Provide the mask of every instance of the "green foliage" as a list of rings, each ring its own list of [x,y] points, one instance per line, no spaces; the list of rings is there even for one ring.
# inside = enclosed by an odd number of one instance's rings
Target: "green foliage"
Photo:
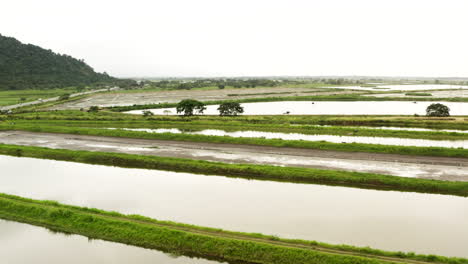
[[[146,117],[154,116],[154,113],[152,111],[146,110],[144,111],[143,112],[143,116]]]
[[[29,44],[24,44],[13,38],[0,35],[0,90],[17,90],[39,88],[58,88],[79,85],[86,85],[114,81],[115,79],[106,74],[97,73],[82,60],[78,60],[67,55],[61,55],[45,49]]]
[[[181,101],[177,104],[176,109],[177,113],[182,113],[186,116],[191,116],[195,113],[193,112],[196,111],[196,113],[202,114],[203,112],[206,108],[205,104],[199,101],[191,99],[186,99]]]
[[[88,110],[89,113],[95,113],[99,111],[99,107],[97,106],[91,106]]]
[[[415,92],[409,92],[404,94],[407,96],[432,96],[432,94],[431,93]]]
[[[70,94],[64,94],[60,96],[59,99],[60,100],[66,100],[70,99]]]
[[[217,110],[219,111],[221,117],[222,116],[235,116],[244,112],[244,108],[237,102],[225,102],[221,104],[220,104]]]
[[[430,105],[429,105],[426,110],[426,115],[428,116],[443,117],[447,117],[451,115],[449,114],[450,108],[442,104],[438,103],[434,103]]]
[[[121,167],[154,169],[176,171],[207,175],[221,175],[231,177],[238,177],[250,179],[283,181],[287,182],[314,183],[330,185],[349,186],[364,188],[387,190],[396,190],[429,193],[449,194],[468,197],[468,182],[455,182],[391,176],[367,173],[307,168],[273,166],[269,165],[239,164],[231,164],[198,160],[129,154],[86,151],[78,151],[37,147],[0,144],[0,154],[6,155],[72,161],[84,163],[107,165]]]

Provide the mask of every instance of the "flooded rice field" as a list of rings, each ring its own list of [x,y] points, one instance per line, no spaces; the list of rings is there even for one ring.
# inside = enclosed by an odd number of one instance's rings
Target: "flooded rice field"
[[[418,97],[437,98],[453,98],[458,97],[467,98],[468,96],[468,89],[460,89],[456,90],[450,90],[436,91],[432,91],[424,92],[432,95],[425,96],[417,95],[419,96],[411,95],[407,95],[404,93],[399,93],[371,94],[365,95],[363,96],[382,97],[415,97],[420,98]]]
[[[223,144],[196,142],[182,142],[162,140],[137,139],[58,134],[38,133],[19,131],[2,131],[0,135],[0,143],[76,150],[99,151],[182,158],[232,163],[244,163],[284,166],[291,166],[375,173],[405,177],[411,177],[458,181],[468,181],[468,163],[466,159],[435,157],[424,157],[393,155],[373,153],[368,154],[362,153],[327,151],[308,149],[264,147],[260,146]]]
[[[361,143],[370,144],[391,145],[406,146],[429,147],[460,148],[468,148],[468,140],[438,140],[418,139],[402,138],[380,137],[345,136],[329,135],[313,135],[294,133],[260,132],[262,131],[238,131],[230,132],[222,130],[209,129],[191,132],[172,128],[172,129],[161,128],[161,129],[129,128],[120,128],[120,129],[132,131],[139,131],[151,133],[179,133],[199,135],[220,136],[256,138],[292,140],[317,141],[323,141],[335,143]]]
[[[468,133],[468,130],[447,129],[440,129],[424,128],[404,127],[386,127],[388,126],[380,127],[376,127],[356,126],[339,126],[344,128],[365,129],[375,129],[392,130],[413,131],[417,131],[438,132],[443,132],[464,133]],[[316,125],[318,126],[329,127],[331,127],[327,125]]]
[[[308,101],[282,101],[278,102],[241,103],[244,108],[244,115],[281,115],[285,114],[296,115],[412,115],[416,114],[421,115],[425,115],[426,108],[433,103],[441,103],[450,107],[450,115],[468,115],[468,103],[454,102],[421,102],[399,101],[355,101],[351,102],[331,101],[320,101],[316,102]],[[155,114],[160,115],[177,115],[175,108],[162,108],[160,109],[147,109]],[[218,105],[208,105],[203,114],[208,115],[219,115]],[[133,110],[125,113],[136,114],[142,114],[144,110]]]
[[[374,87],[349,86],[344,86],[334,87],[332,88],[348,89],[357,90],[380,91],[410,91],[427,90],[450,89],[468,89],[468,86],[464,85],[456,85],[436,84],[404,84],[400,85],[377,85]]]
[[[170,255],[159,251],[146,249],[122,244],[98,240],[91,240],[82,236],[54,232],[44,228],[15,222],[5,221],[0,219],[0,255],[2,259],[2,263],[9,264],[23,264],[27,263],[46,264],[57,264],[61,263],[74,264],[99,264],[103,263],[122,264],[134,263],[145,264],[163,263],[166,264],[214,264],[219,262],[181,256]]]
[[[0,192],[38,199],[56,200],[63,203],[148,216],[153,218],[240,231],[278,235],[282,237],[307,239],[337,244],[346,244],[391,250],[412,251],[420,253],[468,257],[466,246],[468,242],[468,198],[440,195],[370,190],[351,188],[238,179],[141,169],[130,169],[37,159],[0,156],[2,171],[0,178]],[[23,243],[10,243],[8,247],[20,246],[24,249]]]

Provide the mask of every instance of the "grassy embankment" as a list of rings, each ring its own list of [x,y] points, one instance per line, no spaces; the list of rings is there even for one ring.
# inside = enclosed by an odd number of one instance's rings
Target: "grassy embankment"
[[[190,117],[178,116],[153,116],[147,119],[141,115],[137,115],[125,114],[117,112],[101,111],[97,113],[91,113],[75,110],[62,110],[60,111],[50,111],[19,113],[8,116],[0,116],[0,120],[10,120],[14,122],[17,120],[39,120],[94,121],[117,121],[122,122],[129,121],[133,122],[138,121],[161,122],[195,123],[206,123],[210,122],[235,124],[238,125],[269,125],[290,126],[313,125],[350,126],[360,126],[383,127],[388,126],[403,127],[413,127],[439,129],[453,129],[468,130],[468,116],[444,117],[430,117],[422,116],[418,117],[410,116],[353,116],[305,115],[299,116],[295,115],[263,116],[243,116],[231,117],[209,116],[194,116]]]
[[[91,128],[56,126],[52,126],[44,125],[42,126],[22,124],[0,124],[0,130],[19,130],[35,132],[61,133],[82,135],[105,136],[128,138],[135,138],[165,140],[185,141],[211,143],[221,143],[251,145],[278,147],[286,147],[307,149],[330,150],[335,151],[358,152],[379,153],[392,154],[443,157],[468,158],[468,150],[460,148],[426,147],[417,147],[353,143],[334,143],[319,141],[286,140],[276,139],[250,138],[240,138],[224,136],[217,136],[165,133],[151,133],[136,131],[100,129],[98,128]]]
[[[468,197],[468,182],[455,182],[381,175],[377,174],[308,168],[284,167],[265,165],[243,164],[234,164],[177,158],[137,155],[131,154],[53,149],[38,147],[0,144],[0,154],[4,155],[19,156],[67,161],[114,166],[120,167],[154,169],[210,175],[217,175],[250,179],[282,181],[286,182],[307,183],[344,186],[383,190],[394,190],[455,195]]]
[[[431,93],[415,92],[408,92],[404,94],[407,96],[432,96],[432,94]]]
[[[367,127],[362,128],[358,127],[329,126],[307,125],[260,123],[251,122],[236,118],[231,118],[221,117],[208,120],[203,120],[179,118],[169,118],[151,117],[146,119],[128,119],[124,118],[118,121],[98,120],[62,120],[54,119],[50,120],[44,119],[25,120],[23,119],[9,120],[17,125],[21,124],[43,126],[59,126],[97,128],[176,128],[187,131],[196,131],[214,128],[230,132],[237,131],[254,131],[269,132],[296,133],[312,135],[327,135],[350,136],[375,137],[410,138],[419,139],[442,140],[468,140],[468,133],[449,132],[437,131],[415,131],[374,129]]]
[[[65,205],[52,201],[40,201],[0,193],[0,218],[42,226],[57,231],[78,234],[93,238],[117,242],[174,253],[201,257],[234,263],[246,262],[250,263],[277,264],[292,263],[296,264],[317,263],[336,264],[351,263],[355,264],[366,263],[433,263],[466,264],[468,260],[461,258],[453,258],[431,255],[417,255],[413,253],[389,252],[367,248],[361,248],[343,245],[333,245],[311,241],[286,239],[258,234],[241,233],[164,221],[160,221],[137,215],[125,215],[115,212],[109,212],[92,208],[87,208]]]

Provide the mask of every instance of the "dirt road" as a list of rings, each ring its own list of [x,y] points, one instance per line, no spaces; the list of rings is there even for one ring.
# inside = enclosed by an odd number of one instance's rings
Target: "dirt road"
[[[439,157],[408,156],[402,155],[329,151],[306,149],[269,147],[263,146],[173,141],[90,136],[65,134],[39,133],[20,131],[0,131],[0,143],[77,150],[116,152],[134,154],[184,158],[233,163],[245,163],[317,168],[376,173],[389,175],[457,181],[468,181],[468,159]]]

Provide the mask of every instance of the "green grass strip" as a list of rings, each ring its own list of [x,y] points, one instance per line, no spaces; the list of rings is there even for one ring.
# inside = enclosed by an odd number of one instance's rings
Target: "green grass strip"
[[[334,143],[322,141],[285,140],[277,139],[249,138],[222,136],[194,135],[188,134],[162,133],[150,133],[138,131],[116,130],[89,128],[57,126],[49,126],[45,125],[41,126],[20,124],[14,125],[4,124],[0,124],[0,130],[21,130],[33,132],[65,133],[70,134],[132,138],[167,140],[186,141],[212,143],[222,143],[252,145],[279,147],[285,147],[309,149],[330,150],[334,151],[357,152],[382,153],[391,154],[424,156],[447,157],[468,158],[468,150],[460,148],[426,147],[401,146],[357,143]]]
[[[222,261],[270,264],[302,264],[310,263],[323,264],[347,263],[351,264],[396,263],[434,263],[467,264],[468,260],[461,258],[454,258],[432,255],[417,255],[413,253],[389,252],[367,248],[361,248],[343,245],[333,245],[311,241],[285,239],[259,234],[241,233],[164,221],[160,221],[137,215],[125,215],[115,212],[110,212],[97,209],[65,205],[52,201],[46,201],[34,200],[0,193],[0,218],[46,227],[53,230],[83,235],[92,238],[117,242],[174,253],[208,258]]]
[[[267,132],[298,133],[312,135],[331,135],[350,136],[408,138],[438,140],[468,140],[468,133],[436,131],[420,131],[398,130],[374,129],[371,127],[353,127],[331,126],[305,125],[277,124],[258,124],[239,121],[235,118],[220,120],[195,120],[191,121],[177,120],[169,120],[163,121],[158,118],[149,118],[146,120],[124,120],[118,121],[96,120],[47,120],[43,119],[35,120],[27,120],[17,119],[12,122],[18,125],[57,126],[96,128],[177,128],[189,131],[196,131],[214,128],[227,131],[258,131]]]
[[[314,125],[353,126],[385,126],[408,127],[415,127],[439,129],[453,129],[468,130],[468,116],[446,117],[442,118],[438,117],[430,117],[422,116],[418,117],[410,116],[367,116],[359,115],[349,116],[337,115],[333,116],[329,115],[282,115],[270,116],[266,115],[226,117],[198,115],[189,117],[181,116],[154,116],[147,118],[141,115],[127,114],[117,112],[103,111],[95,113],[89,113],[84,111],[72,110],[61,110],[59,111],[37,112],[31,112],[0,116],[0,120],[7,120],[10,122],[16,122],[20,120],[49,122],[60,121],[117,121],[121,122],[125,121],[158,122],[173,122],[188,123],[199,122],[208,124],[212,122],[217,123],[244,125]]]
[[[251,179],[304,183],[309,183],[344,186],[383,190],[394,190],[455,195],[468,197],[468,182],[457,182],[390,176],[370,173],[366,173],[308,168],[288,167],[265,165],[241,164],[231,164],[198,160],[129,154],[103,152],[81,151],[25,146],[0,144],[0,154],[7,155],[70,161],[92,164],[108,165],[120,167],[154,169],[209,175],[218,175]]]

